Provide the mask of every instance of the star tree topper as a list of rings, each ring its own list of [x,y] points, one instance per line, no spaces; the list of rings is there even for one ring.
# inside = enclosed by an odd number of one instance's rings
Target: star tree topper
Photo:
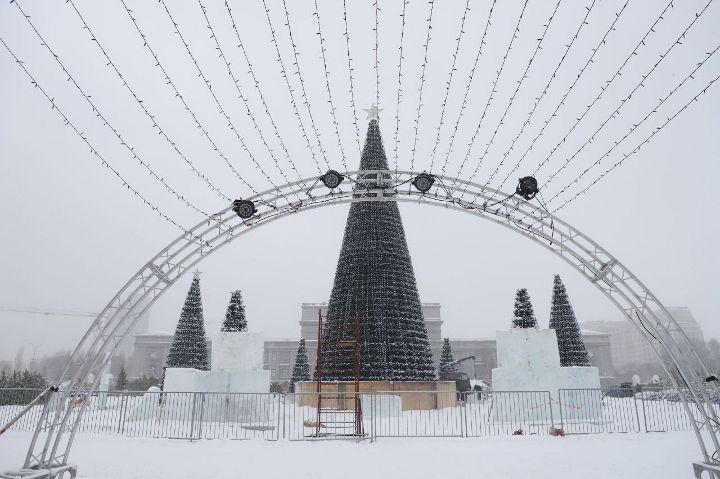
[[[365,119],[371,120],[375,120],[379,121],[379,112],[383,111],[383,109],[381,109],[377,108],[375,104],[373,103],[370,109],[363,109],[367,114],[367,118]]]

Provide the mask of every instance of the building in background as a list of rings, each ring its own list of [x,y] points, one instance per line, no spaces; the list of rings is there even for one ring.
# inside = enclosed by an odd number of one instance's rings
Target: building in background
[[[173,333],[161,331],[159,332],[142,333],[134,335],[133,348],[133,353],[130,359],[127,374],[131,377],[138,378],[144,376],[154,378],[160,378],[170,349],[173,337]],[[206,338],[208,350],[208,354],[211,355],[211,340]]]
[[[269,339],[265,341],[264,368],[271,371],[271,380],[277,382],[289,381],[292,371],[296,351],[300,337],[305,338],[311,370],[314,370],[317,352],[318,311],[325,316],[327,309],[327,303],[305,303],[301,304],[300,334],[297,338],[277,339]],[[468,374],[470,379],[480,379],[490,384],[492,369],[497,366],[497,356],[495,339],[479,338],[466,339],[462,338],[450,338],[453,354],[456,360],[474,355],[474,360],[468,360],[457,365],[458,369]],[[172,333],[166,332],[135,334],[135,346],[129,374],[136,377],[142,376],[157,377],[161,374],[173,337]],[[591,356],[591,364],[599,368],[602,384],[607,385],[616,383],[612,357],[612,342],[614,338],[610,332],[583,329],[582,333],[587,348]],[[442,346],[442,332],[441,305],[437,303],[422,303],[422,310],[427,330],[435,367],[439,363]],[[208,347],[212,346],[208,338]]]
[[[612,339],[610,346],[612,362],[621,379],[628,380],[635,374],[639,374],[642,380],[650,379],[645,377],[654,374],[662,375],[661,366],[650,344],[629,320],[619,321],[593,321],[581,323],[581,327],[609,334]],[[704,337],[702,329],[695,319],[689,307],[667,307],[668,311],[691,341],[701,350],[704,345]],[[680,334],[674,331],[673,335]]]

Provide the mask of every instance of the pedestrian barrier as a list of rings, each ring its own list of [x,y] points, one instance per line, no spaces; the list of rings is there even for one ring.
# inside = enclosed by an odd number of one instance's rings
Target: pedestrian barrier
[[[687,430],[691,427],[676,389],[646,389],[636,392],[628,388],[601,389],[560,389],[555,398],[549,391],[483,391],[460,393],[421,391],[362,393],[333,393],[333,400],[324,399],[318,414],[318,393],[231,393],[98,391],[72,398],[77,409],[85,408],[78,432],[90,434],[115,434],[134,437],[175,438],[192,440],[207,439],[320,440],[413,437],[474,437],[518,434],[546,435],[551,427],[562,428],[565,434],[632,433]],[[9,388],[0,390],[0,425],[7,423],[43,391],[39,389]],[[33,431],[44,407],[50,406],[59,395],[49,395],[47,399],[36,404],[12,426],[12,430]],[[356,397],[361,407],[356,409]],[[718,400],[712,406],[718,409]]]

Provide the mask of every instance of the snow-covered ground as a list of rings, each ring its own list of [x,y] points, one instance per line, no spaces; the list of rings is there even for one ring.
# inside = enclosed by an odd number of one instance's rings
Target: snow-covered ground
[[[576,435],[564,437],[536,436],[506,436],[471,438],[382,438],[375,443],[334,441],[315,442],[206,440],[191,442],[183,440],[139,438],[101,435],[78,435],[70,458],[79,465],[78,477],[88,479],[178,479],[259,478],[365,479],[389,477],[396,479],[532,478],[537,479],[575,478],[588,479],[693,478],[691,462],[701,457],[693,432],[682,431],[661,433]],[[30,433],[11,431],[0,437],[0,471],[18,466],[30,438]]]

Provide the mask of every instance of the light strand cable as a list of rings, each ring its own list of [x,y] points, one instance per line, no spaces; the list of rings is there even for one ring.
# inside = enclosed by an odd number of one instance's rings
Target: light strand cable
[[[290,182],[289,178],[281,166],[273,150],[266,140],[265,136],[250,107],[247,99],[240,86],[240,82],[235,75],[232,69],[230,61],[227,58],[207,14],[207,10],[202,0],[198,0],[198,4],[201,10],[206,23],[206,27],[210,33],[210,38],[214,41],[218,56],[222,60],[226,67],[226,71],[238,94],[238,96],[241,100],[245,110],[246,114],[251,121],[255,130],[273,162],[286,184]],[[297,168],[293,168],[298,178],[302,179],[297,170]],[[287,159],[292,162],[288,152]]]
[[[394,137],[394,147],[393,154],[396,173],[398,169],[399,156],[398,154],[399,148],[399,136],[400,114],[400,107],[403,95],[402,82],[402,71],[404,56],[403,57],[404,40],[406,21],[406,8],[409,3],[409,0],[403,0],[403,7],[401,15],[402,20],[400,34],[400,42],[398,60],[398,82],[396,102],[395,128]]]
[[[345,40],[347,61],[349,81],[350,107],[353,114],[353,124],[355,128],[358,151],[360,154],[362,150],[360,143],[360,137],[359,126],[355,101],[353,69],[352,64],[347,16],[347,0],[343,0],[343,11],[344,33]]]
[[[140,154],[135,151],[135,147],[130,145],[122,134],[109,121],[92,99],[79,84],[75,78],[69,71],[58,55],[52,48],[32,22],[29,15],[26,14],[17,0],[15,4],[34,32],[40,41],[41,45],[45,47],[61,69],[89,106],[96,117],[100,119],[104,125],[115,135],[119,142],[141,166],[149,173],[152,178],[160,183],[170,194],[190,208],[204,216],[210,216],[204,211],[184,197],[162,177],[156,173],[152,167],[144,160]]]
[[[297,167],[288,150],[272,115],[261,86],[261,84],[256,75],[253,64],[250,59],[240,34],[228,0],[225,0],[224,4],[228,13],[235,36],[248,68],[248,72],[251,77],[256,90],[265,110],[266,115],[272,126],[275,136],[279,143],[292,170],[294,170],[299,180],[302,179]]]
[[[542,45],[544,39],[554,18],[562,0],[558,0],[553,11],[548,19],[541,36],[537,41],[536,47],[531,56],[519,81],[517,81],[516,87],[487,145],[479,161],[482,162],[489,150],[508,113],[511,108],[515,98],[521,87]],[[498,164],[485,183],[485,187],[488,187],[499,170],[503,165],[506,157],[503,157]]]
[[[132,88],[123,74],[112,60],[109,55],[76,6],[74,0],[66,0],[66,3],[70,4],[73,10],[77,15],[83,25],[83,29],[87,30],[92,40],[106,59],[107,63],[116,74],[125,88],[131,95],[134,99],[136,104],[140,107],[147,118],[151,121],[153,126],[164,139],[192,170],[194,173],[206,183],[208,187],[225,200],[230,202],[230,198],[221,191],[202,173],[197,169],[193,163],[180,149],[175,141],[171,139],[165,131],[156,120],[156,116],[151,113],[143,102]]]
[[[630,0],[626,0],[622,7],[614,16],[613,20],[608,28],[604,33],[602,38],[596,47],[591,50],[591,54],[575,76],[573,81],[563,95],[560,101],[556,106],[553,111],[544,122],[543,125],[520,158],[518,162],[522,162],[525,158],[533,149],[535,144],[544,133],[545,130],[556,116],[558,112],[565,104],[566,99],[583,76],[588,67],[594,62],[594,58],[606,43],[607,38],[613,30],[615,32],[615,26],[628,5]]]
[[[243,149],[249,157],[257,169],[265,178],[268,183],[274,188],[278,188],[273,180],[257,160],[247,145],[244,138],[239,132],[233,121],[225,109],[212,87],[211,83],[200,66],[189,45],[180,31],[179,24],[175,20],[166,3],[165,0],[159,0],[167,16],[174,28],[175,33],[183,45],[185,50],[198,72],[199,77],[205,85],[208,91],[216,104],[221,115],[225,118],[228,127],[233,133]]]
[[[513,33],[506,49],[500,67],[497,71],[490,90],[489,94],[476,128],[469,142],[465,156],[458,170],[452,190],[456,190],[457,181],[462,174],[462,171],[470,156],[473,146],[482,126],[484,120],[494,97],[496,90],[497,84],[504,70],[507,60],[510,55],[514,42],[518,35],[520,25],[524,16],[528,2],[528,0],[525,0],[520,14],[513,30]],[[480,161],[474,171],[470,181],[471,182],[482,164]],[[462,191],[464,196],[466,190]]]
[[[271,43],[275,46],[276,60],[278,62],[282,76],[285,82],[289,95],[290,103],[293,109],[293,112],[298,121],[298,124],[303,138],[314,162],[318,173],[322,174],[322,170],[313,146],[299,110],[295,96],[295,92],[292,86],[279,48],[279,44],[277,39],[270,15],[270,11],[267,5],[266,0],[262,0],[267,22],[271,35]]]
[[[316,137],[317,144],[321,154],[326,164],[328,169],[331,167],[326,155],[326,151],[322,145],[320,132],[318,130],[316,126],[307,94],[303,77],[301,73],[298,50],[293,35],[289,11],[288,12],[286,1],[282,0],[283,7],[286,20],[285,25],[287,28],[290,41],[294,57],[293,65],[300,84],[301,93],[303,100],[303,102],[306,107],[310,121],[311,127]]]
[[[374,47],[374,61],[375,79],[376,93],[375,95],[376,99],[376,107],[380,110],[380,85],[379,62],[379,14],[380,9],[379,6],[379,0],[374,0],[373,4],[374,8],[374,18],[375,22],[373,30],[374,30],[374,37],[375,42]]]
[[[637,90],[644,86],[645,82],[670,53],[674,47],[681,44],[687,33],[690,29],[706,10],[713,0],[709,0],[702,11],[696,14],[691,22],[678,37],[653,65],[647,73],[641,76],[641,80],[620,102],[616,108],[600,125],[579,148],[574,154],[567,158],[563,164],[544,182],[543,187],[545,187],[552,183],[556,176],[568,166],[586,146],[593,142],[596,135],[611,121],[617,116],[624,105],[630,100]]]
[[[608,156],[621,144],[648,119],[657,112],[659,108],[681,88],[687,81],[695,78],[694,75],[720,48],[720,43],[713,51],[705,54],[705,58],[697,64],[693,71],[689,74],[655,105],[643,118],[633,125],[625,135],[618,140],[598,159],[585,169],[550,199],[548,203],[552,202],[574,185],[578,183],[587,173],[591,171],[602,162],[602,160]],[[690,101],[690,103],[702,94],[708,88],[706,87]],[[714,80],[709,85],[713,85]]]
[[[663,15],[672,4],[673,0],[670,1],[658,18],[635,48],[609,81],[602,87],[600,92],[593,102],[593,104],[599,99],[608,87],[610,83],[614,80],[616,76],[620,75],[622,70],[632,56],[636,55],[638,49],[641,45],[645,45],[645,41],[650,33],[654,32],[653,29],[658,22],[663,19]],[[504,177],[498,188],[500,191],[512,174],[516,172],[520,166],[524,157],[521,157]],[[529,122],[530,121],[526,121],[517,136],[513,140],[508,150],[503,154],[503,158],[511,153],[515,144],[515,143]],[[537,102],[530,113],[529,119],[532,117],[539,102]],[[541,96],[544,96],[546,89]]]
[[[430,5],[430,9],[429,16],[426,20],[427,24],[427,28],[426,39],[424,45],[424,58],[421,67],[421,75],[419,91],[418,105],[416,111],[416,116],[414,128],[414,138],[411,159],[411,165],[410,169],[413,170],[417,147],[419,123],[421,118],[422,102],[425,80],[425,74],[428,61],[428,51],[431,39],[432,22],[435,0],[431,0],[428,2]]]
[[[638,55],[637,53],[641,46],[645,46],[647,38],[653,33],[655,32],[655,28],[658,23],[665,18],[664,15],[670,7],[672,8],[674,0],[671,0],[665,7],[658,17],[653,23],[645,34],[626,58],[610,79],[604,83],[604,85],[600,87],[600,91],[593,100],[586,108],[580,117],[576,118],[576,121],[573,126],[563,138],[566,138],[586,115],[595,104],[602,96],[616,78],[621,75],[623,69],[633,57]],[[558,143],[545,160],[538,165],[536,172],[549,161],[549,157],[557,148],[560,143]]]
[[[343,147],[336,115],[336,110],[330,85],[330,74],[327,63],[326,55],[325,38],[322,32],[320,15],[317,3],[317,0],[314,1],[315,10],[314,15],[317,22],[317,34],[319,38],[321,52],[321,56],[323,63],[325,78],[326,91],[328,96],[328,103],[336,137],[343,165],[345,170],[348,170],[346,159],[346,155]]]
[[[460,31],[456,39],[455,49],[452,56],[452,61],[448,78],[446,83],[444,99],[441,104],[442,105],[438,127],[434,144],[432,151],[429,171],[433,172],[435,158],[438,146],[440,142],[440,138],[449,95],[450,92],[455,71],[457,70],[456,65],[457,60],[462,39],[465,32],[464,28],[468,12],[470,11],[469,4],[470,0],[466,0],[466,2],[461,19]]]
[[[568,199],[552,211],[553,214],[579,198],[610,173],[620,166],[631,156],[638,152],[669,124],[689,107],[692,103],[697,102],[698,98],[705,93],[720,79],[720,74],[709,82],[700,92],[695,95],[663,123],[659,126],[654,128],[652,132],[639,144],[634,148],[623,155],[621,159],[608,168],[593,181],[572,197]],[[527,213],[520,221],[529,216]],[[539,221],[536,218],[535,222]]]
[[[450,156],[453,151],[453,148],[461,120],[462,120],[467,104],[469,94],[476,72],[480,57],[483,52],[483,48],[486,44],[485,39],[490,26],[493,12],[498,0],[493,0],[489,10],[488,15],[475,58],[468,79],[460,109],[451,134],[443,165],[441,169],[441,174],[445,175]]]
[[[132,22],[141,38],[143,45],[153,57],[155,65],[162,73],[166,83],[172,88],[174,95],[183,105],[184,110],[188,113],[198,128],[204,135],[210,144],[212,148],[232,171],[234,175],[254,193],[258,193],[253,188],[239,173],[219,147],[210,135],[209,131],[205,128],[187,102],[184,95],[180,92],[169,74],[161,62],[157,54],[150,44],[147,37],[140,27],[136,19],[124,0],[120,0],[125,10]]]
[[[35,79],[25,66],[23,61],[19,59],[6,43],[1,36],[0,41],[8,52],[13,58],[15,63],[19,66],[30,80],[32,85],[41,92],[46,99],[51,104],[51,109],[57,111],[62,118],[65,125],[70,127],[81,140],[89,147],[90,151],[101,163],[105,168],[110,170],[122,183],[122,185],[130,191],[148,207],[158,214],[163,219],[176,227],[185,233],[190,234],[187,230],[176,221],[164,213],[126,180],[95,148],[84,133],[72,122],[55,102],[54,98],[49,95],[46,91]]]

